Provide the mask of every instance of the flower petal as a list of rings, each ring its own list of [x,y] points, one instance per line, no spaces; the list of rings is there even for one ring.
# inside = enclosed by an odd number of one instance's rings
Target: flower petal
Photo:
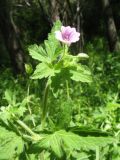
[[[77,30],[73,27],[72,29],[70,26],[64,27],[66,26],[61,26],[61,30],[60,31],[56,31],[55,33],[56,39],[57,39],[62,42],[67,44],[70,45],[70,44],[78,41],[80,36],[80,33],[76,31]]]
[[[64,27],[65,26],[61,26],[61,31],[62,33],[71,31],[71,27],[70,26]]]
[[[58,41],[63,41],[62,35],[60,31],[55,31],[55,35],[56,39],[60,40]]]
[[[71,33],[70,37],[70,41],[74,43],[75,42],[79,41],[80,33],[78,32],[73,32],[75,33]]]

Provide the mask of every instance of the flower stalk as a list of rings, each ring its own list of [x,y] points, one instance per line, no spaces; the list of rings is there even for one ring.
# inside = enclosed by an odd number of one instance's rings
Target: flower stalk
[[[25,130],[32,136],[36,136],[36,132],[35,134],[23,121],[20,120],[17,120],[17,123]]]
[[[66,80],[66,85],[67,97],[68,101],[70,98],[69,87],[68,80]]]
[[[47,102],[48,98],[49,86],[48,82],[47,81],[45,88],[43,98],[42,111],[42,116],[41,123],[43,129],[45,125],[45,124],[48,111],[48,107]]]
[[[28,132],[31,136],[25,135],[22,136],[25,138],[29,138],[27,139],[37,141],[43,138],[39,135],[33,132],[23,121],[19,120],[17,120],[17,122],[24,130]]]

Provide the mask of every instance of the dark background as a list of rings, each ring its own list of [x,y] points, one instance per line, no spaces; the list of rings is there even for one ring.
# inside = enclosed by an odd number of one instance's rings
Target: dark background
[[[105,42],[107,50],[111,52],[110,54],[115,54],[112,52],[119,52],[119,43],[120,21],[120,1],[118,0],[63,0],[65,1],[57,0],[11,0],[13,1],[7,0],[1,0],[0,3],[0,63],[0,67],[12,67],[14,74],[24,73],[24,63],[29,61],[27,50],[28,45],[36,43],[39,44],[43,42],[47,38],[47,34],[49,33],[54,22],[59,18],[64,25],[69,25],[76,28],[81,34],[80,41],[73,47],[78,51],[85,51],[85,47],[88,42],[93,41],[97,38],[103,38]]]

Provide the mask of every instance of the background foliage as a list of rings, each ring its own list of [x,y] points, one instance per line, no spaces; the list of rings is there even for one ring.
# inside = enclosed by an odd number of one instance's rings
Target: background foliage
[[[79,0],[66,0],[62,2],[58,0],[47,0],[43,1],[39,0],[12,0],[14,1],[1,0],[0,5],[0,15],[1,19],[0,26],[0,50],[1,48],[0,57],[0,118],[0,160],[49,160],[65,159],[68,160],[120,160],[120,95],[119,91],[120,87],[120,59],[119,50],[114,47],[111,51],[109,40],[111,39],[108,32],[109,28],[109,14],[104,20],[107,10],[103,7],[103,2],[109,2],[109,6],[112,11],[112,17],[114,21],[117,39],[116,43],[119,42],[119,38],[120,22],[119,23],[120,13],[119,9],[120,3],[118,0],[89,1]],[[65,63],[70,62],[74,55],[76,57],[78,52],[84,52],[88,54],[89,58],[80,61],[81,66],[88,66],[83,69],[89,69],[92,74],[92,83],[84,83],[78,81],[87,82],[91,81],[91,77],[82,74],[82,81],[81,74],[74,75],[70,80],[69,68],[65,69],[63,63],[56,67],[51,68],[50,64],[53,63],[58,55],[62,53],[62,49],[59,50],[59,43],[55,40],[53,35],[49,34],[54,23],[57,19],[61,20],[62,24],[67,25],[75,26],[81,34],[80,42],[71,46],[70,51],[72,53],[71,57],[66,57]],[[49,94],[48,100],[49,116],[43,131],[40,126],[42,110],[42,102],[47,76],[52,76],[51,90]],[[70,81],[68,89],[66,78]],[[21,58],[15,55],[21,55],[25,58]],[[24,122],[28,127],[27,129],[22,122]],[[114,31],[111,31],[111,35],[114,35]],[[26,67],[21,68],[21,64]],[[45,73],[43,69],[47,68]],[[77,80],[77,83],[71,80]],[[52,28],[53,33],[55,28]],[[22,64],[17,63],[22,61]],[[28,51],[32,57],[29,56]]]

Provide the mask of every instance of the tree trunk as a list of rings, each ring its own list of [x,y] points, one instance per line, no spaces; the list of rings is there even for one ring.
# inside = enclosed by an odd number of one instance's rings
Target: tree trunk
[[[53,24],[55,21],[60,19],[59,14],[59,10],[58,12],[59,8],[59,2],[58,4],[57,0],[52,0],[51,2],[50,0],[51,6],[51,19]]]
[[[5,45],[7,49],[11,60],[11,65],[12,63],[13,70],[15,74],[22,73],[24,73],[24,59],[23,52],[19,38],[18,30],[12,18],[12,12],[10,10],[10,4],[9,6],[10,1],[4,0],[0,0],[0,29],[2,33],[5,43]]]
[[[77,3],[76,17],[77,21],[76,20],[77,24],[77,31],[80,32],[80,41],[77,42],[78,46],[77,49],[78,47],[78,52],[83,52],[84,42],[84,37],[83,33],[84,35],[83,30],[83,18],[81,6],[81,0],[78,0]]]
[[[109,0],[102,0],[104,12],[106,25],[107,31],[108,39],[110,50],[111,51],[119,51],[120,49],[118,37],[116,28],[115,23],[113,16],[113,14],[111,6]]]

